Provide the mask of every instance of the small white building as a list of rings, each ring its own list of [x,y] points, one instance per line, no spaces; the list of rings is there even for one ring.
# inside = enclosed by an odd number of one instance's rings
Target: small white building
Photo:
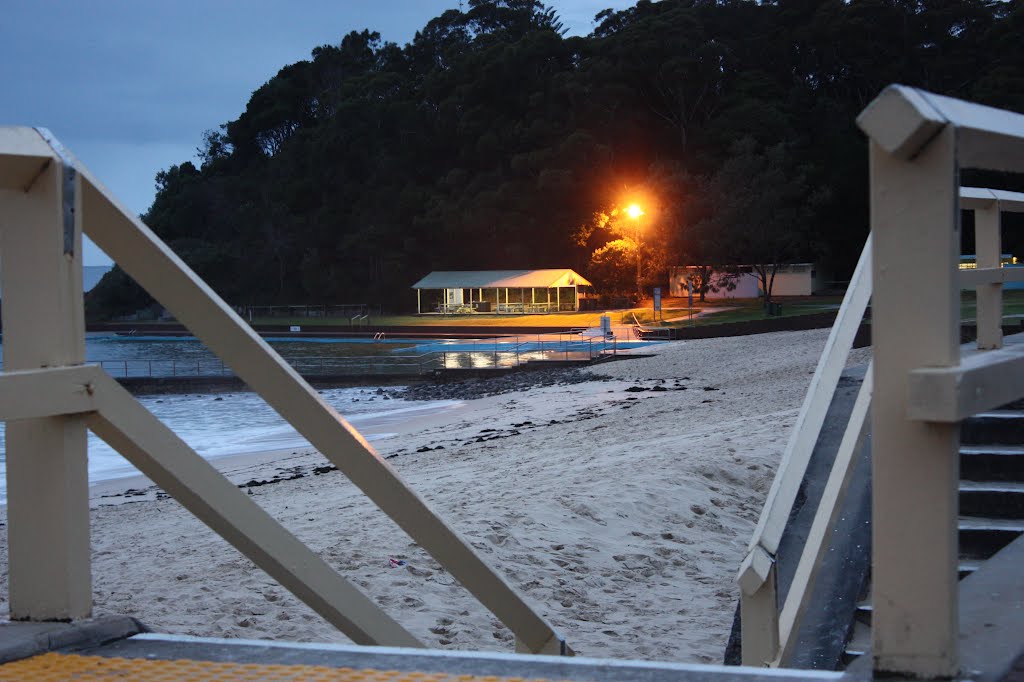
[[[417,313],[469,314],[474,312],[487,313],[542,313],[579,310],[581,300],[593,285],[572,269],[543,269],[535,270],[463,271],[434,271],[411,286],[417,291]]]
[[[763,296],[758,276],[751,266],[735,266],[728,269],[724,268],[716,269],[711,279],[712,287],[705,295],[705,299],[755,298]],[[812,263],[780,264],[776,270],[772,291],[772,296],[808,296],[826,287],[816,265]],[[669,285],[670,295],[674,297],[682,297],[687,295],[687,281],[699,266],[677,266],[670,269]],[[738,272],[739,275],[730,279],[733,288],[716,286],[716,280],[727,272]]]

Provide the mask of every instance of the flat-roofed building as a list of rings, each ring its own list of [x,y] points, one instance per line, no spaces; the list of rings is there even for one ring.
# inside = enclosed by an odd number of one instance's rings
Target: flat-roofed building
[[[737,298],[756,298],[764,295],[757,275],[752,266],[746,265],[737,266],[712,266],[712,287],[704,296],[708,299]],[[825,283],[820,274],[816,265],[812,263],[779,264],[776,270],[772,290],[773,297],[784,296],[809,296],[825,287]],[[689,265],[670,268],[670,296],[682,297],[687,295],[687,280],[696,276],[696,271],[700,266]],[[728,286],[724,286],[723,278],[727,278]]]

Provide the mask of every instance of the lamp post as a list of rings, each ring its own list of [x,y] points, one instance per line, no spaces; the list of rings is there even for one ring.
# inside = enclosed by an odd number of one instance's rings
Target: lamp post
[[[629,216],[635,220],[635,240],[637,253],[636,260],[636,265],[637,269],[636,276],[636,286],[638,297],[638,301],[643,298],[643,291],[641,283],[641,260],[640,237],[640,218],[644,215],[644,211],[636,204],[632,204],[627,207],[626,212]]]

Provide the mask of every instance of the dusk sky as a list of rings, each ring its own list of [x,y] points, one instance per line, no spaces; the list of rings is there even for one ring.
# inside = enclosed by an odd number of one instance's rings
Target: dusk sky
[[[240,116],[252,92],[286,65],[309,57],[314,46],[337,43],[349,30],[378,30],[383,39],[405,45],[428,20],[459,4],[458,0],[181,0],[151,3],[141,0],[0,0],[4,18],[0,22],[0,125],[26,125],[47,127],[131,209],[140,213],[148,209],[154,197],[154,177],[159,170],[194,158],[203,132]],[[556,9],[570,34],[586,35],[594,28],[593,16],[606,7],[627,8],[636,0],[559,0],[547,3]],[[92,244],[85,245],[85,264],[109,264],[109,259]]]

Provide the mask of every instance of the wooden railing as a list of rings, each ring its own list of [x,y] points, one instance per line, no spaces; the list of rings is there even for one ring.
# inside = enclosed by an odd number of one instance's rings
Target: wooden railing
[[[808,607],[817,574],[836,522],[853,469],[854,457],[862,446],[869,429],[867,419],[874,377],[870,366],[853,407],[805,542],[783,604],[776,603],[779,588],[774,567],[781,536],[789,519],[822,423],[818,418],[829,407],[835,387],[836,372],[849,351],[850,333],[839,333],[838,326],[852,322],[841,312],[820,361],[802,410],[764,508],[741,573],[744,634],[744,659],[751,664],[786,666],[792,655],[801,621]],[[976,229],[977,269],[959,270],[960,288],[977,290],[978,349],[1001,348],[1002,310],[1002,283],[1024,280],[1024,268],[1001,268],[1000,216],[1002,212],[1024,212],[1024,193],[966,187],[960,189],[960,208],[974,212]],[[868,269],[858,267],[843,305],[863,314],[862,302],[872,295],[871,277]],[[754,571],[755,561],[765,561],[765,554],[772,561],[763,581]],[[870,237],[862,256],[862,265],[870,263]]]
[[[9,601],[12,620],[72,620],[89,616],[92,606],[85,429],[91,429],[191,512],[356,643],[421,647],[422,643],[200,457],[97,366],[85,365],[81,246],[82,231],[183,324],[515,633],[518,651],[570,654],[567,643],[464,539],[444,523],[348,423],[137,218],[119,204],[46,130],[0,127],[0,274],[3,292],[4,372],[0,377],[0,418],[7,420]]]
[[[872,324],[874,355],[874,391],[871,415],[873,503],[873,600],[872,655],[876,672],[936,677],[956,675],[959,667],[958,546],[959,422],[972,414],[1004,404],[1024,393],[1024,355],[1004,350],[980,350],[960,356],[960,290],[965,281],[960,270],[960,168],[1024,172],[1024,116],[901,86],[889,86],[857,118],[870,143],[871,217],[874,248]],[[971,286],[993,287],[1012,271],[998,268],[998,243],[992,263],[993,230],[985,227],[986,219],[999,224],[996,211],[981,219],[979,257],[984,257],[982,274],[972,275]],[[1002,309],[994,290],[980,293],[982,347],[993,345]]]
[[[741,593],[742,657],[745,665],[778,665],[781,652],[776,554],[821,430],[871,295],[871,240],[869,236],[820,358],[767,498],[738,576]],[[862,386],[858,404],[870,398],[869,380]],[[800,596],[792,589],[788,592],[790,600]]]
[[[872,653],[875,673],[928,677],[951,676],[958,672],[957,509],[959,421],[1024,395],[1024,349],[1002,348],[1002,283],[1024,280],[1024,269],[1000,267],[1000,212],[1024,210],[1024,195],[1000,190],[959,187],[959,167],[1024,172],[1024,116],[968,103],[901,86],[889,86],[857,120],[871,141],[871,240],[822,356],[740,574],[744,663],[784,666],[788,658],[849,476],[851,460],[870,429],[872,440],[873,520],[873,608]],[[872,294],[873,362],[856,401],[784,604],[777,604],[775,554],[828,405],[845,350],[837,347],[846,312],[864,310],[852,300]],[[978,349],[960,356],[960,291],[965,287],[977,289]],[[977,269],[960,270],[960,207],[976,211]]]

